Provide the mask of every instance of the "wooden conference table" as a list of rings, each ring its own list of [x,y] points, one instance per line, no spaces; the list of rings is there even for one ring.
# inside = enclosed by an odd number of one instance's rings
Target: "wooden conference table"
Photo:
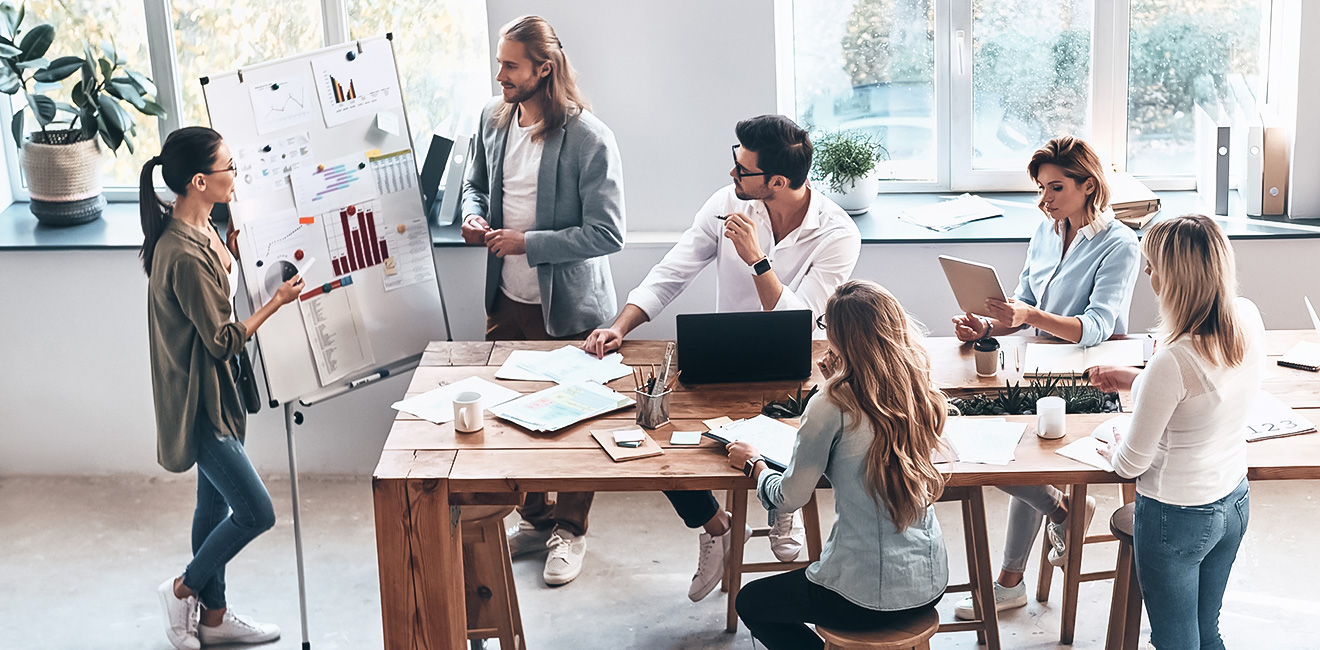
[[[700,421],[725,415],[735,419],[755,416],[768,400],[781,400],[800,386],[796,381],[680,387],[671,398],[671,423],[651,433],[664,455],[614,464],[590,435],[591,430],[632,426],[636,409],[629,408],[549,434],[534,434],[487,414],[484,431],[458,435],[451,424],[436,425],[401,412],[393,425],[373,477],[373,486],[385,649],[390,650],[448,648],[456,650],[467,646],[459,508],[466,505],[516,504],[518,494],[531,491],[655,491],[671,489],[750,490],[756,485],[728,464],[722,447],[706,439],[697,447],[673,447],[668,443],[671,431],[705,430]],[[1085,497],[1086,485],[1122,482],[1117,476],[1057,455],[1054,450],[1089,433],[1110,415],[1069,415],[1066,438],[1050,442],[1034,436],[1034,416],[1011,418],[1029,423],[1013,463],[1003,466],[957,463],[949,467],[951,487],[1048,484],[1073,486],[1074,498]],[[563,346],[563,342],[439,342],[429,345],[408,389],[409,397],[473,375],[528,393],[551,386],[549,382],[498,382],[493,375],[514,349],[550,350]],[[1001,337],[1009,364],[996,378],[976,377],[970,347],[948,336],[927,339],[935,382],[951,394],[996,387],[1020,378],[1011,365],[1013,348],[1032,340],[1024,337]],[[1320,434],[1253,442],[1249,448],[1250,480],[1320,479]],[[1313,331],[1271,331],[1268,340],[1269,367],[1265,388],[1320,424],[1320,374],[1278,367],[1273,361],[1297,341],[1316,336]],[[665,341],[627,341],[621,350],[627,365],[660,363]],[[617,392],[631,394],[634,379],[628,376],[608,384]],[[1076,585],[1064,594],[1065,610],[1076,607]],[[734,530],[741,530],[746,508],[735,509]],[[1072,575],[1080,571],[1081,554],[1070,554]],[[1081,518],[1075,518],[1071,538],[1081,539]],[[817,369],[806,386],[822,382]],[[818,342],[815,357],[823,355],[823,344]],[[1063,635],[1069,643],[1073,632],[1067,628]]]

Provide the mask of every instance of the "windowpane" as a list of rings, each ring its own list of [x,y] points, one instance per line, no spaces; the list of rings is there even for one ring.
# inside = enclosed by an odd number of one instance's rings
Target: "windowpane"
[[[460,116],[471,115],[471,124],[475,125],[477,113],[491,93],[485,1],[480,0],[348,0],[352,38],[364,38],[390,32],[394,34],[393,47],[401,75],[408,119],[414,140],[419,143],[418,163],[422,160],[421,152],[429,145],[431,133],[438,133],[449,138],[458,131]]]
[[[1089,138],[1090,127],[1089,104],[1090,97],[1092,4],[1089,0],[1042,2],[1038,0],[974,0],[973,9],[972,81],[973,85],[973,167],[980,169],[1024,169],[1031,154],[1049,139],[1063,134]]]
[[[84,56],[83,42],[91,43],[95,56],[104,56],[99,45],[104,41],[111,42],[129,70],[151,77],[151,66],[148,54],[143,3],[139,0],[28,0],[21,30],[25,34],[44,22],[54,25],[56,38],[44,58],[52,61],[62,56]],[[159,150],[157,118],[140,114],[127,103],[120,104],[136,123],[136,133],[127,136],[136,153],[130,153],[128,144],[122,145],[116,154],[104,153],[103,182],[107,188],[119,186],[137,187],[141,165]],[[76,73],[43,94],[56,102],[72,104],[70,91],[81,76]],[[39,128],[30,111],[25,115],[25,130],[30,132]],[[70,115],[61,112],[56,117],[67,126]],[[16,106],[22,103],[21,94],[16,100]],[[46,128],[60,128],[54,124]],[[10,128],[7,121],[2,127]]]
[[[1213,116],[1217,105],[1224,106],[1226,114],[1232,114],[1236,106],[1253,103],[1245,95],[1260,97],[1263,81],[1262,35],[1268,15],[1269,0],[1209,0],[1203,1],[1133,0],[1130,11],[1128,133],[1128,170],[1134,174],[1191,176],[1195,174],[1195,106],[1199,103],[1210,108]]]
[[[794,0],[793,47],[796,117],[800,125],[811,130],[858,130],[873,134],[887,150],[891,159],[879,166],[881,178],[905,180],[935,180],[937,163],[934,79],[933,3],[928,0]]]
[[[227,0],[223,2],[208,0],[172,0],[180,88],[183,104],[180,116],[182,126],[210,124],[199,79],[203,76],[228,72],[246,66],[321,48],[322,42],[321,14],[318,0]]]

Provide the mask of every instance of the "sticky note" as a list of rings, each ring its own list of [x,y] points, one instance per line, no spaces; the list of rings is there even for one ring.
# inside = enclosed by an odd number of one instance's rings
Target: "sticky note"
[[[394,258],[391,257],[384,260],[384,271],[385,275],[390,276],[396,275],[398,271],[397,268],[397,264]]]
[[[376,127],[383,132],[393,135],[399,135],[399,121],[397,116],[390,112],[382,112],[376,114]]]
[[[634,429],[617,430],[613,432],[613,436],[616,443],[636,442],[640,442],[644,440],[645,436],[641,429],[633,428]]]
[[[698,445],[701,441],[701,432],[695,431],[676,431],[672,433],[670,443],[673,445]]]
[[[709,428],[707,429],[713,430],[726,425],[732,424],[732,420],[726,416],[721,417],[708,420],[703,420],[703,424]]]
[[[315,224],[315,217],[310,216],[308,217],[299,217],[299,223],[305,225]]]
[[[368,158],[372,158],[379,157],[381,153],[380,149],[370,149],[363,154]]]

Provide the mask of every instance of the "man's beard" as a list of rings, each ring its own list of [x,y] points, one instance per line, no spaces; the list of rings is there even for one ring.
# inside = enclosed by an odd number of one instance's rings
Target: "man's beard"
[[[545,78],[542,78],[528,88],[515,87],[515,95],[510,99],[506,103],[515,104],[519,104],[530,100],[540,93],[544,85]]]

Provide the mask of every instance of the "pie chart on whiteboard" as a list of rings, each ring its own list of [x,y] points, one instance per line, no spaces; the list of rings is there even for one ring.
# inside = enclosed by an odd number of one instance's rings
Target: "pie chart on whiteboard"
[[[299,273],[297,267],[291,262],[287,260],[277,260],[268,264],[265,272],[264,285],[266,295],[273,296],[282,284]]]

